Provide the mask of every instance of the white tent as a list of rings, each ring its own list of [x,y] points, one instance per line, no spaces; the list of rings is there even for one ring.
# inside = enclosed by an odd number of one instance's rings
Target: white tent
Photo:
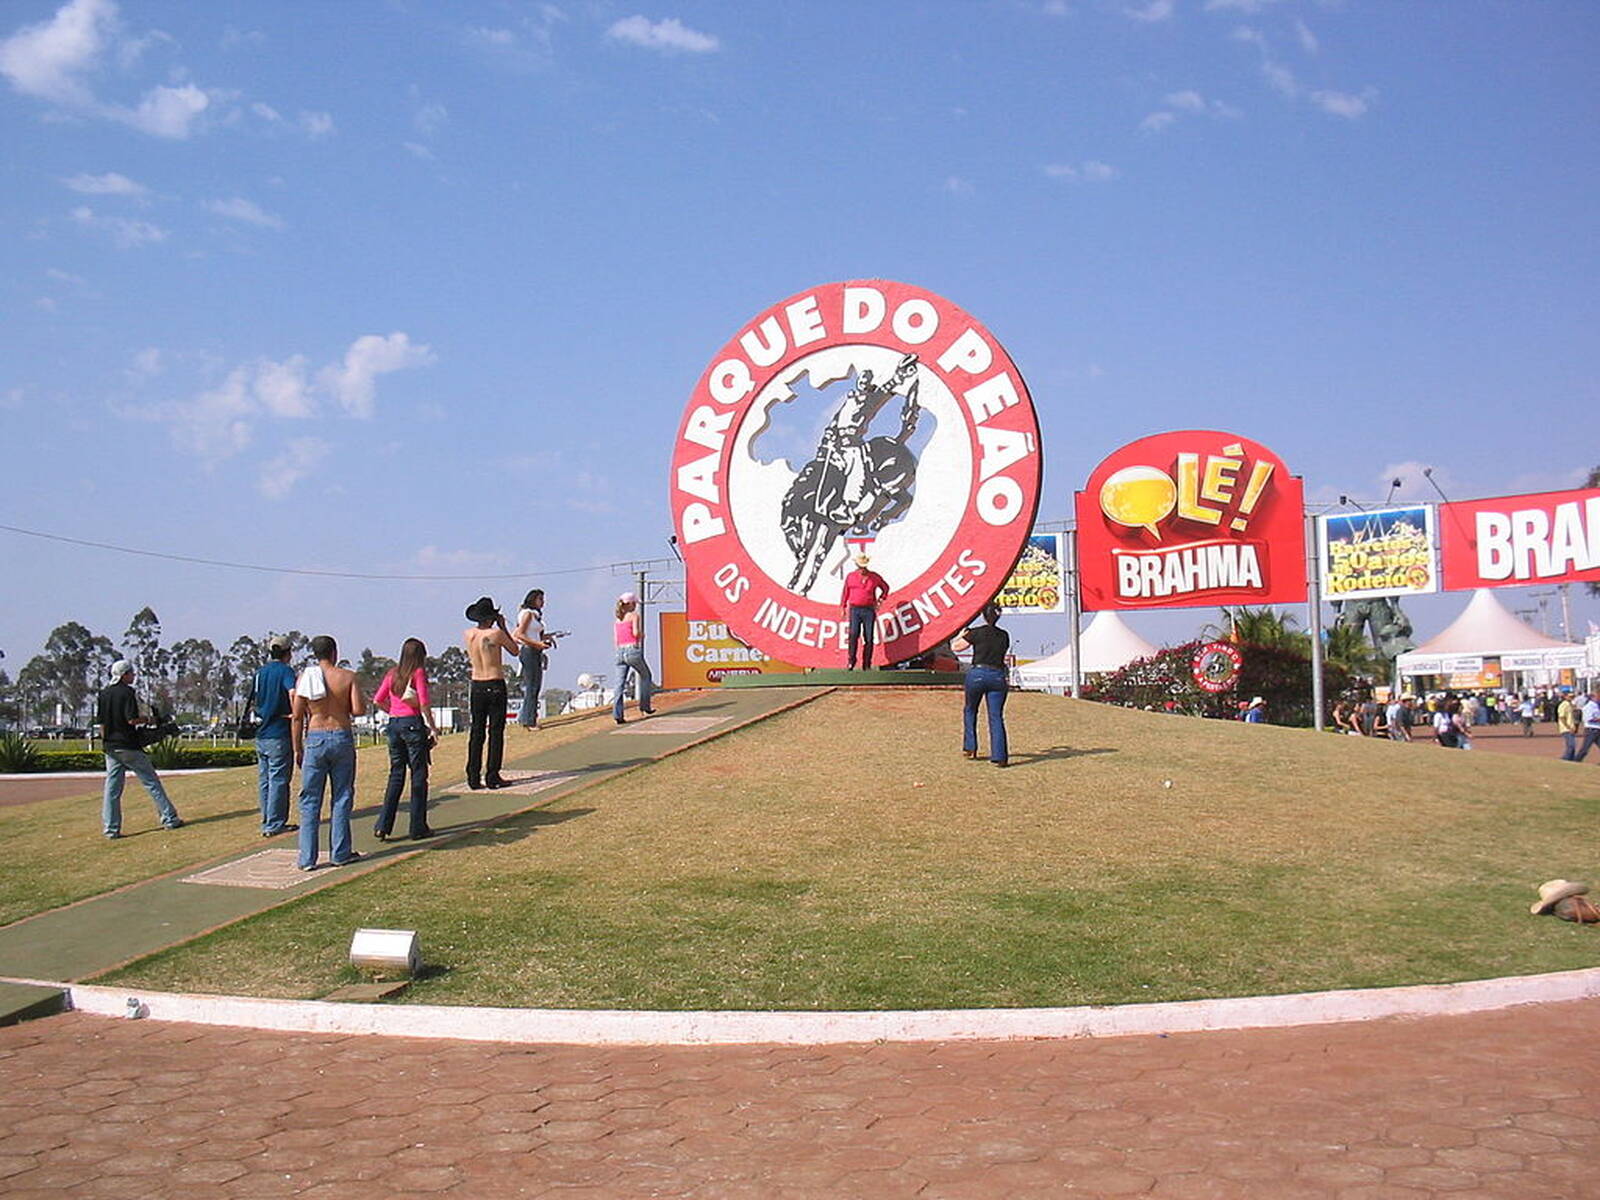
[[[1499,658],[1502,671],[1553,671],[1565,668],[1584,670],[1586,654],[1584,645],[1562,642],[1539,633],[1509,613],[1489,589],[1477,589],[1464,611],[1450,626],[1411,652],[1400,655],[1396,663],[1402,676],[1444,675],[1481,673],[1485,658]]]
[[[1083,673],[1113,671],[1135,660],[1155,654],[1157,648],[1132,630],[1113,610],[1098,612],[1079,638]],[[1018,686],[1044,689],[1069,687],[1071,680],[1072,657],[1070,645],[1051,656],[1017,667],[1014,673],[1014,681]]]

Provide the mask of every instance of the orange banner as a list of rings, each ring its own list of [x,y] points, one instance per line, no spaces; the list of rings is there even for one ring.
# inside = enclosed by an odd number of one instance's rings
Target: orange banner
[[[659,686],[669,689],[714,687],[724,678],[731,675],[790,674],[801,672],[801,667],[769,658],[765,653],[747,646],[732,635],[722,621],[690,619],[682,612],[660,612],[659,617],[659,645],[662,678]]]

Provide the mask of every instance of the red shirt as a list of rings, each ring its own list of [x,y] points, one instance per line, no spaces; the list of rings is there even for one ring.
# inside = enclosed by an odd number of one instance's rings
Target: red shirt
[[[849,606],[860,606],[875,607],[881,597],[887,595],[889,591],[886,581],[876,573],[864,568],[858,568],[845,578],[844,595],[844,605]]]

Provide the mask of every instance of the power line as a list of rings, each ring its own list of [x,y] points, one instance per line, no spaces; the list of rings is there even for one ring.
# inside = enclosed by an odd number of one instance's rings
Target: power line
[[[0,530],[43,540],[137,556],[200,565],[265,573],[352,579],[396,581],[492,581],[568,575],[598,571],[634,570],[674,565],[674,560],[666,559],[633,560],[589,566],[558,569],[530,569],[507,573],[437,574],[406,574],[342,571],[312,568],[286,567],[222,560],[143,549],[0,524]]]

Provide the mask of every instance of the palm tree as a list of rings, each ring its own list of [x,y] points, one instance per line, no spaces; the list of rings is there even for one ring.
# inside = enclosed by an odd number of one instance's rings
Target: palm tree
[[[1277,648],[1308,656],[1310,649],[1310,636],[1296,628],[1297,622],[1294,617],[1267,606],[1255,609],[1242,605],[1231,609],[1223,609],[1225,625],[1209,624],[1201,630],[1206,636],[1231,640],[1235,642]]]
[[[1352,626],[1335,624],[1327,630],[1324,643],[1324,656],[1327,662],[1342,666],[1353,675],[1382,678],[1387,674],[1387,666],[1367,639],[1362,629]]]

